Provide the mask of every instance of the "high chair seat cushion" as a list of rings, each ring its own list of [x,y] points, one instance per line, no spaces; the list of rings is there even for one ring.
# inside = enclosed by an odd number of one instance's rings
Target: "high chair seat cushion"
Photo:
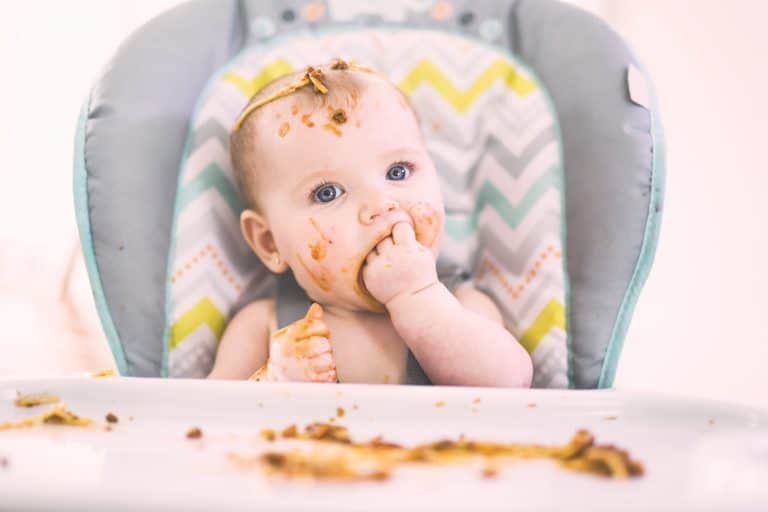
[[[193,0],[169,10],[138,29],[123,43],[95,83],[83,106],[76,135],[74,189],[77,222],[96,304],[118,368],[126,376],[167,376],[171,303],[168,270],[175,262],[169,260],[180,163],[193,112],[209,79],[246,46],[268,44],[276,34],[288,35],[309,28],[402,27],[432,29],[473,38],[512,53],[533,70],[551,97],[561,130],[565,176],[566,263],[568,271],[566,302],[569,386],[582,388],[611,387],[633,309],[653,260],[659,229],[664,189],[665,149],[658,109],[646,71],[621,37],[595,16],[556,0],[448,1],[433,9],[434,1],[394,0],[379,3],[342,0],[314,0],[313,7],[260,0]]]

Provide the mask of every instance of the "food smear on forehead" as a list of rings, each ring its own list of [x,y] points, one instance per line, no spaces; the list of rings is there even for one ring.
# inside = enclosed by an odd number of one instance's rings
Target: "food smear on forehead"
[[[332,111],[330,115],[332,121],[338,124],[342,124],[347,122],[347,115],[343,109],[337,109]]]
[[[325,129],[334,133],[336,136],[341,137],[343,134],[336,126],[334,123],[327,123],[322,127]]]
[[[285,136],[290,130],[290,124],[287,122],[283,122],[280,127],[279,130],[279,136],[281,137],[285,137]]]
[[[313,114],[302,114],[301,119],[302,123],[311,128],[315,126],[315,123],[311,121],[311,115]]]
[[[321,80],[325,78],[322,69],[314,66],[306,66],[304,73],[301,78],[266,97],[257,100],[247,105],[246,106],[235,121],[232,131],[238,131],[246,118],[255,110],[268,103],[304,87],[309,85],[316,94],[327,95],[328,89]],[[353,62],[348,63],[338,58],[331,63],[330,69],[336,70],[353,68],[368,73],[380,74],[372,69],[357,64]],[[293,116],[297,114],[299,110],[294,103],[291,108]],[[353,99],[356,104],[356,98],[353,93]],[[323,98],[323,104],[325,104],[325,98]]]

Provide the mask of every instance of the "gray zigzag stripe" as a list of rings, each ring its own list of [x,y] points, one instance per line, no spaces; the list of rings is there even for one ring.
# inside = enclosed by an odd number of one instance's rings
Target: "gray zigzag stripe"
[[[521,274],[534,256],[541,239],[541,233],[550,232],[556,232],[559,225],[559,216],[553,212],[541,218],[521,243],[512,243],[501,239],[500,235],[483,226],[478,232],[479,247],[488,250],[498,260],[504,262],[505,268],[517,274]]]
[[[520,319],[526,317],[533,308],[542,308],[541,293],[536,293],[530,296],[526,302],[522,304],[513,311],[511,307],[511,299],[507,298],[502,286],[498,287],[498,292],[501,299],[497,303],[502,312],[503,317],[509,320],[510,324],[519,325]],[[544,280],[538,279],[533,286],[540,289],[558,289],[560,286],[560,280],[550,274]],[[488,288],[481,284],[478,288],[488,293]],[[552,298],[548,296],[547,301]]]
[[[222,279],[217,279],[216,276],[208,272],[196,273],[191,273],[175,282],[173,286],[173,292],[174,296],[179,296],[186,297],[190,296],[194,297],[198,296],[202,298],[204,289],[206,296],[212,288],[215,292],[216,296],[225,302],[230,303],[230,297],[238,294],[232,285]],[[221,311],[226,315],[228,311]]]
[[[471,147],[475,147],[488,129],[482,121],[485,117],[470,109],[469,114],[458,114],[450,107],[446,106],[445,100],[429,86],[425,91],[432,91],[419,93],[420,89],[416,89],[410,96],[418,96],[417,103],[420,114],[426,121],[434,118],[428,114],[432,112],[444,113],[446,109],[450,109],[454,114],[449,120],[462,115],[462,119],[452,123],[442,123],[441,130],[441,137],[454,143]],[[520,137],[530,126],[534,120],[544,115],[551,120],[544,102],[538,96],[521,100],[527,104],[514,108],[504,105],[491,105],[497,109],[501,108],[508,112],[507,118],[499,114],[498,121],[505,133],[515,137]],[[467,134],[474,136],[473,140],[467,140]],[[446,115],[442,115],[439,119],[445,120]]]
[[[543,307],[541,300],[542,293],[540,290],[559,290],[563,286],[559,275],[554,275],[550,273],[547,273],[545,278],[541,280],[541,274],[538,274],[531,285],[539,290],[530,296],[526,302],[522,303],[518,309],[519,318],[525,317],[535,308],[539,308]],[[556,297],[548,296],[547,301],[552,298],[554,298],[563,301],[565,297]]]
[[[218,138],[224,148],[229,148],[229,130],[222,126],[219,121],[211,117],[195,130],[194,141],[190,149],[189,154],[191,154],[210,139],[213,138]]]
[[[486,154],[493,156],[498,163],[515,179],[519,179],[528,165],[540,152],[543,147],[555,140],[555,135],[553,126],[549,126],[537,135],[519,156],[511,152],[495,134],[489,134],[486,144],[485,151],[480,152],[469,172],[463,174],[455,170],[451,163],[442,160],[438,154],[433,157],[440,172],[441,177],[445,183],[456,189],[465,190],[475,181],[482,161],[480,157]]]
[[[504,266],[514,272],[522,273],[525,265],[530,259],[535,249],[541,233],[545,231],[554,231],[551,226],[559,226],[559,218],[553,214],[541,217],[527,235],[522,242],[513,243],[501,240],[498,233],[491,232],[485,225],[480,227],[477,234],[478,242],[478,247],[468,264],[471,269],[476,269],[480,256],[484,248],[493,255],[496,260],[504,262]]]
[[[261,297],[271,294],[270,290],[274,285],[274,281],[267,278],[272,275],[265,267],[256,268],[246,277],[247,282],[242,284],[244,292],[241,293],[241,298],[235,301],[230,304],[230,311],[224,311],[225,316],[229,312],[239,310],[243,301],[243,297],[247,299],[246,303],[256,299],[256,297]],[[204,275],[197,275],[190,279],[183,281],[183,285],[177,284],[174,287],[174,296],[192,295],[194,291],[207,290],[213,288],[219,297],[226,298],[234,293],[230,285],[219,279],[212,279],[208,273]]]

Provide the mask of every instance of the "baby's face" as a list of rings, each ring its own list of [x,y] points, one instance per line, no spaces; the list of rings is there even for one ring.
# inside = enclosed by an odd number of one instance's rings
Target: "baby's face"
[[[270,104],[259,120],[258,131],[265,134],[259,158],[263,171],[258,196],[280,256],[292,269],[298,282],[311,298],[318,302],[351,310],[383,311],[383,307],[366,291],[361,278],[361,269],[366,257],[380,241],[389,236],[395,223],[405,220],[413,225],[418,241],[430,249],[437,259],[444,220],[444,211],[438,175],[424,145],[417,121],[397,92],[382,84],[372,84],[358,99],[355,110],[342,109],[346,122],[334,123],[332,116],[342,105],[331,105],[324,111],[309,112],[299,98],[287,96]]]

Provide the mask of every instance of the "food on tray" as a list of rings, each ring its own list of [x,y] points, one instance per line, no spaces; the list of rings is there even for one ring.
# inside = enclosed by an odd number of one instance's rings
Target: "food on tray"
[[[443,464],[484,458],[486,463],[481,474],[488,478],[496,476],[499,471],[496,463],[505,458],[550,458],[566,469],[607,477],[622,479],[643,475],[643,465],[632,459],[626,451],[612,445],[597,445],[592,434],[586,430],[578,430],[568,443],[560,446],[523,443],[503,443],[469,440],[461,436],[458,440],[446,439],[416,445],[410,448],[386,441],[380,436],[363,443],[352,441],[346,427],[324,423],[311,423],[300,434],[294,424],[283,430],[282,437],[316,442],[312,451],[304,451],[297,449],[285,452],[274,451],[253,457],[229,455],[238,466],[246,468],[256,464],[261,466],[269,473],[290,477],[305,476],[323,479],[364,480],[378,480],[388,478],[395,466],[408,463],[428,464]]]
[[[202,431],[200,428],[196,427],[192,427],[187,431],[186,436],[189,439],[197,439],[202,437]]]
[[[107,370],[103,370],[96,372],[91,373],[91,377],[95,378],[112,376],[116,375],[113,369],[105,369]]]
[[[109,412],[105,417],[106,421],[110,423],[118,423],[119,420],[117,416],[111,412]]]
[[[272,429],[263,429],[260,433],[262,437],[263,437],[270,442],[275,440],[276,438],[276,434],[274,430]]]
[[[66,409],[65,404],[60,404],[43,413],[20,420],[0,423],[0,430],[30,427],[36,424],[44,423],[80,426],[88,426],[93,422],[89,419],[79,417]]]
[[[48,393],[22,394],[18,393],[14,403],[18,406],[30,407],[45,404],[55,403],[59,401],[59,397]]]
[[[285,428],[282,432],[282,437],[287,438],[294,438],[296,437],[298,432],[296,426],[297,425],[290,425],[289,427]]]

